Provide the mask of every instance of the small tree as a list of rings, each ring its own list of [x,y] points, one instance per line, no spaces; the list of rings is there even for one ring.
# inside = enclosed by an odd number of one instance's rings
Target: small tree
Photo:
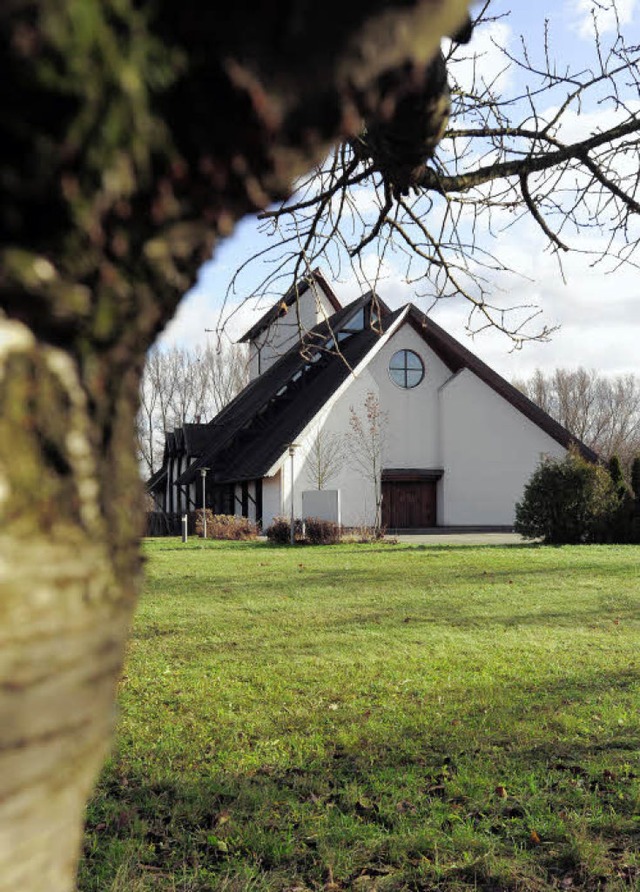
[[[388,413],[382,410],[378,399],[373,392],[368,391],[364,403],[364,416],[360,415],[354,408],[350,406],[351,450],[351,457],[354,467],[370,484],[373,490],[375,507],[374,530],[377,535],[381,531],[382,483],[382,467],[388,423]]]
[[[312,439],[309,452],[306,458],[306,476],[318,490],[323,490],[326,486],[340,471],[344,465],[345,455],[345,446],[344,437],[336,433],[330,432],[322,427],[317,427]]]
[[[523,500],[516,505],[516,515],[515,530],[526,538],[541,538],[545,544],[572,544],[607,541],[611,539],[616,517],[620,504],[618,496],[610,476],[604,468],[586,461],[577,452],[570,452],[562,459],[548,459],[537,468],[524,490]]]

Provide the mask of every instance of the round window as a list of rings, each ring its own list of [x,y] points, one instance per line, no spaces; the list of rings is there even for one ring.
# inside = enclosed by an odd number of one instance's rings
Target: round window
[[[403,349],[394,353],[389,364],[389,374],[392,381],[400,387],[408,389],[413,388],[420,384],[424,377],[425,370],[424,365],[419,355],[412,351],[407,349]]]

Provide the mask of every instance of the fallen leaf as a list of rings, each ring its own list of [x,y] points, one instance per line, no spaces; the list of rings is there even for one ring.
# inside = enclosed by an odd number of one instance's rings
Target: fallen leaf
[[[498,785],[495,789],[495,794],[500,798],[507,798],[508,794],[506,788],[502,785]]]
[[[541,844],[541,839],[539,835],[535,829],[532,829],[530,833],[530,842],[536,846]]]

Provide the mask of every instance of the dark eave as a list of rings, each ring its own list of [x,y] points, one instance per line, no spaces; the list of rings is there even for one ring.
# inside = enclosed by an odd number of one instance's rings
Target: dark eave
[[[285,294],[277,300],[249,330],[237,342],[242,343],[253,340],[273,323],[276,319],[285,315],[289,309],[309,288],[314,280],[321,287],[335,312],[341,310],[342,306],[333,290],[319,269],[315,269],[310,274],[291,286]]]
[[[186,455],[190,457],[200,457],[207,447],[210,429],[210,424],[196,423],[183,424],[184,447]]]
[[[150,477],[145,484],[147,491],[153,492],[160,488],[161,483],[163,485],[167,475],[167,470],[166,466],[163,466]]]
[[[411,482],[420,481],[426,481],[430,482],[440,480],[444,473],[444,469],[440,468],[401,468],[397,469],[391,468],[382,470],[382,482],[396,482],[407,481]]]
[[[529,399],[525,395],[466,348],[411,303],[407,322],[409,323],[454,374],[466,367],[520,412],[565,448],[575,447],[585,459],[592,462],[598,462],[598,455],[547,413]]]

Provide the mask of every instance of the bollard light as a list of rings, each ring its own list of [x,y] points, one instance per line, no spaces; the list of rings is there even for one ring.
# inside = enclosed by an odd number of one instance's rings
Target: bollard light
[[[206,476],[209,469],[205,467],[200,469],[201,476],[202,480],[202,499],[203,521],[203,539],[206,540],[207,536],[206,502]]]
[[[294,546],[295,540],[295,528],[294,505],[294,458],[295,450],[300,445],[296,443],[291,443],[288,447],[288,453],[290,457],[291,479],[290,493],[291,503],[290,534],[290,544]]]

